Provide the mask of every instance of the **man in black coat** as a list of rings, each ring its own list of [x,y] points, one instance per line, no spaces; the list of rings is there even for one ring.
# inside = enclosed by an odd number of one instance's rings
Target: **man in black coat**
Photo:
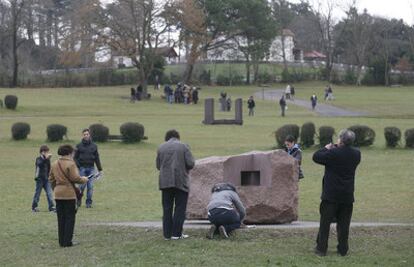
[[[74,159],[79,169],[80,176],[88,176],[95,173],[95,167],[94,169],[95,163],[99,172],[102,172],[102,168],[98,151],[97,144],[93,143],[91,138],[89,129],[84,129],[82,132],[83,137],[80,143],[76,146],[76,150],[75,154]],[[82,184],[80,188],[82,192],[83,192],[87,186],[86,208],[92,208],[93,185],[93,181],[89,180],[86,184]],[[82,205],[78,202],[78,206]]]
[[[352,215],[354,198],[355,171],[361,159],[361,155],[359,150],[352,147],[355,137],[355,133],[345,128],[339,135],[338,144],[329,144],[313,154],[313,161],[326,167],[322,183],[322,191],[320,207],[320,225],[317,240],[317,245],[315,249],[315,253],[320,256],[325,256],[327,251],[330,225],[336,218],[337,237],[338,241],[337,251],[341,256],[345,256],[348,251],[348,241],[349,229]]]

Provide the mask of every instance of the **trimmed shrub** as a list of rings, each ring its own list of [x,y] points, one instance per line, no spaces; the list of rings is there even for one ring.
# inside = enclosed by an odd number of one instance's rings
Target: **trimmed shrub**
[[[323,147],[328,144],[333,142],[333,135],[335,134],[335,130],[333,127],[329,126],[321,126],[319,129],[319,136],[318,136],[320,147]]]
[[[18,122],[14,124],[13,123],[11,130],[12,134],[12,138],[15,140],[22,140],[27,139],[28,134],[29,134],[31,129],[29,124],[24,122]]]
[[[364,146],[369,146],[373,144],[375,139],[375,132],[370,127],[363,125],[354,125],[348,128],[348,129],[354,132],[355,134],[355,140],[354,145],[359,147]]]
[[[299,135],[299,126],[294,124],[287,124],[285,125],[284,125],[275,131],[275,138],[278,145],[278,147],[282,148],[284,147],[284,143],[287,136],[290,135],[294,136],[296,140],[298,139]]]
[[[139,142],[143,139],[144,135],[144,127],[142,124],[138,123],[131,122],[127,122],[127,123],[122,124],[120,128],[120,134],[121,132],[123,142],[128,143]]]
[[[17,106],[18,99],[17,96],[13,95],[6,95],[4,99],[4,103],[6,108],[9,109],[15,110]]]
[[[52,125],[48,125],[46,130],[47,134],[47,137],[48,141],[53,142],[55,142],[63,140],[63,137],[66,136],[67,132],[67,127],[63,125],[57,124],[50,124]]]
[[[391,147],[393,148],[397,146],[400,141],[402,135],[400,129],[399,129],[395,127],[388,127],[384,128],[384,134],[386,141],[386,145],[387,147]]]
[[[102,124],[93,124],[89,126],[89,128],[92,140],[96,142],[105,142],[108,140],[109,132],[109,128],[105,126]]]
[[[302,125],[300,133],[300,138],[302,146],[306,148],[306,147],[310,147],[314,145],[315,143],[314,138],[316,131],[314,123],[310,122],[307,122]]]
[[[414,128],[410,128],[412,129],[407,129],[405,132],[404,136],[405,136],[406,147],[409,148],[414,148]]]

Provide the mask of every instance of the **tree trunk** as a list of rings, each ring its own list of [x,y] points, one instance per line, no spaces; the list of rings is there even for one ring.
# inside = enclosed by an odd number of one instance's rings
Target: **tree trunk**
[[[195,38],[192,43],[189,55],[188,54],[187,60],[186,69],[184,73],[183,80],[185,84],[187,84],[191,83],[192,74],[194,69],[195,62],[196,62],[200,54],[200,52],[198,51],[201,40],[198,39],[200,38]]]
[[[286,57],[285,48],[285,36],[283,34],[283,30],[281,36],[282,52],[282,57],[284,70],[287,71],[288,69]]]
[[[359,86],[361,85],[363,77],[362,72],[362,66],[360,65],[357,66],[356,81],[356,85]]]
[[[248,58],[246,60],[246,84],[250,84],[250,62]]]
[[[39,42],[39,46],[44,47],[45,45],[45,28],[43,16],[39,14],[38,17],[38,26]]]
[[[14,19],[12,27],[13,34],[12,41],[12,48],[13,68],[13,76],[12,80],[11,87],[16,87],[18,84],[18,56],[17,52],[18,48],[17,31],[18,31],[17,26],[17,18],[12,18]]]

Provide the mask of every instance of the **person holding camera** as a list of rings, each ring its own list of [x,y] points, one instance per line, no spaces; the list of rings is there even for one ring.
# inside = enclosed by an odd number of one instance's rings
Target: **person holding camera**
[[[59,245],[62,247],[70,247],[77,244],[72,241],[76,216],[76,206],[77,196],[75,184],[84,184],[88,182],[87,177],[80,177],[77,166],[73,159],[74,151],[73,147],[70,145],[61,145],[58,150],[59,159],[52,164],[49,176],[49,180],[53,188],[55,197],[58,223],[58,229]]]
[[[316,244],[315,253],[320,256],[325,256],[327,252],[330,224],[336,219],[337,238],[338,240],[337,252],[342,256],[347,255],[349,247],[348,242],[349,229],[352,215],[354,198],[355,175],[356,169],[361,160],[361,154],[359,150],[352,147],[355,137],[355,133],[347,129],[342,129],[339,134],[338,144],[329,144],[314,153],[312,161],[325,166],[325,171],[322,183],[322,191],[320,207],[320,224]]]
[[[32,203],[32,212],[39,212],[38,205],[39,200],[42,189],[43,188],[46,194],[49,210],[51,213],[56,211],[53,200],[52,191],[48,179],[50,168],[50,159],[52,155],[49,151],[49,147],[46,145],[42,145],[39,150],[40,155],[36,158],[35,165],[35,179],[36,183],[35,192]]]
[[[235,187],[229,183],[218,183],[213,186],[212,190],[212,195],[209,203],[207,207],[208,211],[208,217],[209,221],[213,224],[207,234],[207,238],[213,239],[214,235],[219,233],[222,238],[228,238],[230,233],[236,229],[240,228],[242,222],[246,214],[246,210],[241,201]]]

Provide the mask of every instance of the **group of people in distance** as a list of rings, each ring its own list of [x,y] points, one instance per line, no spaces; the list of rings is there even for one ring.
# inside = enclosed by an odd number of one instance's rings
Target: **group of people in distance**
[[[187,85],[180,82],[181,83],[178,83],[175,90],[169,85],[168,84],[164,86],[164,95],[167,103],[174,104],[172,103],[193,104],[197,104],[199,99],[199,90],[200,88],[192,86]]]
[[[77,244],[72,241],[77,210],[81,205],[81,197],[85,189],[87,190],[86,204],[86,208],[92,208],[93,186],[93,180],[89,179],[93,174],[97,174],[102,175],[102,168],[98,151],[96,144],[92,142],[89,129],[82,130],[82,141],[76,146],[76,150],[70,145],[61,145],[58,149],[57,153],[59,157],[56,161],[51,164],[50,160],[52,155],[48,146],[42,145],[39,150],[40,154],[36,159],[35,164],[36,169],[35,176],[36,186],[32,204],[32,212],[39,212],[38,204],[40,195],[42,188],[45,190],[49,206],[49,211],[57,213],[59,246],[64,247],[69,247]],[[76,187],[75,184],[81,184],[80,188]],[[52,189],[54,192],[54,199],[52,195]],[[95,164],[98,170],[95,170]],[[55,200],[56,208],[54,205]]]
[[[284,117],[287,109],[287,104],[286,100],[290,100],[294,101],[295,90],[293,86],[289,84],[288,84],[284,92],[279,100],[279,104],[281,109],[281,116]],[[324,91],[325,93],[324,97],[325,101],[334,99],[333,92],[331,85],[327,85]],[[315,110],[318,100],[317,96],[316,94],[312,94],[310,98],[310,99],[312,110]]]
[[[320,225],[316,241],[315,254],[319,256],[325,256],[327,252],[330,224],[336,222],[338,242],[337,251],[339,255],[343,256],[347,255],[349,248],[348,241],[349,231],[352,214],[354,198],[355,172],[361,158],[360,151],[352,146],[355,139],[355,133],[347,129],[342,129],[339,134],[338,142],[334,144],[329,144],[314,153],[313,158],[314,162],[325,166],[325,172],[323,177],[320,209]],[[181,143],[179,133],[175,130],[168,130],[165,136],[165,142],[159,146],[156,158],[156,166],[159,171],[159,189],[161,190],[163,211],[163,235],[165,240],[177,240],[190,237],[183,233],[183,228],[189,189],[189,173],[196,163],[187,144]],[[229,183],[217,183],[211,189],[211,197],[207,207],[208,213],[208,218],[212,225],[207,233],[207,238],[212,239],[217,234],[227,239],[231,233],[242,226],[246,214],[246,210],[237,193],[236,187]],[[285,141],[286,152],[297,160],[299,164],[299,175],[298,180],[304,177],[301,167],[302,154],[293,136],[288,136]]]

